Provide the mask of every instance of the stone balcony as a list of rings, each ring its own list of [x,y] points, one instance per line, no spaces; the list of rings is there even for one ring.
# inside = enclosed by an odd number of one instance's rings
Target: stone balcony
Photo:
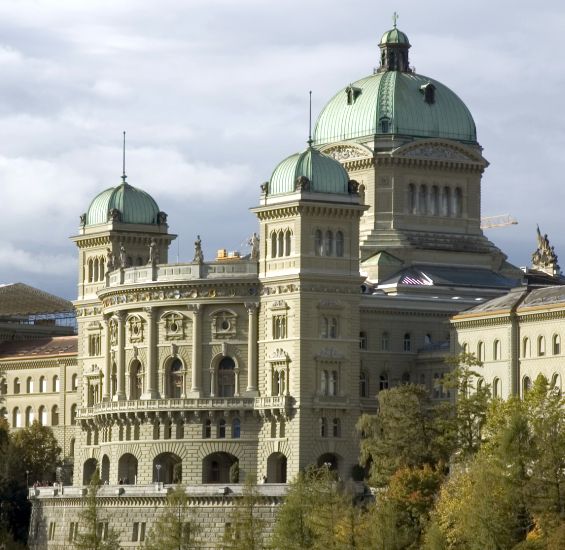
[[[204,411],[213,411],[274,410],[279,409],[284,410],[290,408],[292,401],[291,396],[268,396],[264,397],[219,397],[166,399],[107,401],[96,404],[90,407],[81,408],[77,416],[82,419],[90,418],[100,415],[144,412]]]
[[[106,279],[106,287],[116,287],[122,285],[132,285],[150,282],[174,282],[194,280],[207,280],[237,278],[256,278],[258,274],[258,262],[240,260],[238,261],[223,261],[206,263],[164,264],[125,268],[118,269],[109,273]]]

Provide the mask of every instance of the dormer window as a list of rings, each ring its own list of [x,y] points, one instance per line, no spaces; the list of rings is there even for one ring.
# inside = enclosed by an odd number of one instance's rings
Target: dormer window
[[[359,88],[351,86],[348,86],[345,91],[347,95],[347,104],[349,105],[353,105],[361,93],[362,90]]]
[[[430,105],[435,103],[435,87],[432,83],[428,82],[420,87],[420,91],[424,96],[424,101]]]

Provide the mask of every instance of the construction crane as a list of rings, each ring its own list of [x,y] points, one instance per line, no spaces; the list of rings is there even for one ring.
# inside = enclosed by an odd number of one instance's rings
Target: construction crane
[[[480,225],[481,229],[488,229],[504,227],[511,225],[517,225],[518,221],[512,216],[508,214],[501,215],[482,217]]]

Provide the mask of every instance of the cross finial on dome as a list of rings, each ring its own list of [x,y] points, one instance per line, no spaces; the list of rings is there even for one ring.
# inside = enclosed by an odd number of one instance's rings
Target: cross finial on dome
[[[123,163],[122,180],[124,184],[126,182],[126,178],[125,163],[125,157],[126,137],[126,133],[127,132],[123,131]]]
[[[395,11],[393,14],[392,18],[393,20],[393,25],[395,29],[397,26],[397,21],[399,17],[399,14]]]

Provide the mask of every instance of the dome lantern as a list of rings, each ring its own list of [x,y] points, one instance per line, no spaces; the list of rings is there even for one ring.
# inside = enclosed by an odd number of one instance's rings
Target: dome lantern
[[[408,51],[411,46],[406,34],[398,29],[396,22],[399,15],[395,12],[393,16],[393,21],[394,25],[392,29],[384,33],[379,44],[381,51],[380,65],[377,72],[392,71],[410,72]]]

